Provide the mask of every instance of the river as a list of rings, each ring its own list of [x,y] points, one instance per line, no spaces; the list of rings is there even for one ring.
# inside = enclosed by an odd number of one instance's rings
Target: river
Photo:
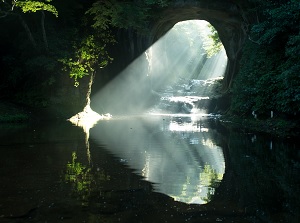
[[[87,132],[67,121],[55,121],[44,123],[34,123],[26,125],[0,125],[0,222],[85,222],[89,223],[100,222],[239,222],[300,222],[299,213],[299,185],[300,179],[299,175],[300,161],[299,143],[293,140],[287,140],[238,129],[230,129],[215,116],[195,115],[152,115],[119,116],[100,121]]]

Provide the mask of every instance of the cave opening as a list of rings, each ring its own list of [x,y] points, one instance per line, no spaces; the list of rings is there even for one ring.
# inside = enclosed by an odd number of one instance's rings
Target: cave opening
[[[148,48],[104,87],[91,97],[91,106],[85,108],[86,113],[92,114],[91,118],[96,117],[95,123],[90,118],[80,119],[75,124],[83,127],[86,134],[86,143],[87,153],[90,161],[90,152],[89,137],[108,146],[112,153],[119,157],[125,157],[120,160],[126,163],[146,180],[153,183],[156,191],[167,195],[178,201],[186,203],[204,204],[208,203],[222,180],[225,172],[225,159],[222,149],[208,139],[211,134],[207,122],[206,111],[198,104],[209,99],[210,87],[223,78],[227,64],[227,57],[223,45],[216,54],[211,53],[213,44],[208,36],[212,34],[208,22],[200,20],[189,20],[178,23],[157,41]],[[110,114],[104,116],[112,121],[97,123],[100,117],[96,114]],[[180,169],[180,174],[172,175],[177,166],[189,163]],[[162,163],[166,164],[160,171],[156,171],[156,167]],[[175,154],[171,160],[168,154]],[[188,158],[196,156],[192,161]],[[160,180],[168,177],[170,180]],[[195,155],[195,150],[200,154]]]
[[[222,42],[217,46],[213,40],[214,35],[218,32],[206,20],[186,20],[177,23],[164,35],[155,42],[141,54],[104,87],[98,92],[93,94],[91,101],[92,108],[99,114],[109,113],[113,115],[138,114],[143,114],[148,112],[181,113],[190,113],[199,112],[196,105],[201,100],[209,98],[214,83],[222,79],[226,70],[227,64],[227,56]],[[201,113],[206,113],[202,109]]]

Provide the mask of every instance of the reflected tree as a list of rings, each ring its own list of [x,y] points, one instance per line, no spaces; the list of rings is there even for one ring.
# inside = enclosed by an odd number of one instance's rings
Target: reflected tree
[[[89,197],[91,184],[92,182],[91,168],[89,168],[77,161],[77,156],[76,152],[72,152],[72,161],[67,164],[65,176],[65,181],[72,184],[72,190],[77,194],[84,200],[88,197]]]
[[[101,190],[101,185],[104,181],[108,181],[110,180],[110,176],[105,173],[104,170],[99,169],[98,168],[96,172],[93,172],[91,167],[86,166],[77,160],[77,156],[76,152],[72,152],[72,161],[67,163],[65,172],[64,177],[64,181],[71,184],[71,189],[74,194],[81,200],[84,202],[88,201],[92,192]]]
[[[217,173],[210,165],[206,164],[204,167],[203,172],[200,173],[200,176],[201,184],[207,187],[208,191],[207,192],[207,196],[205,197],[201,197],[201,199],[207,203],[211,201],[216,189],[219,185],[223,177],[223,174]]]

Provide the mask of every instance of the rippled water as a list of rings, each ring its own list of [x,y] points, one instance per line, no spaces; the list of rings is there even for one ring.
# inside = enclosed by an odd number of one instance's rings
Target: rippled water
[[[299,222],[299,178],[300,161],[299,143],[250,132],[240,129],[229,129],[213,117],[184,115],[154,115],[150,116],[138,116],[116,117],[109,120],[101,121],[86,134],[82,129],[67,122],[33,124],[28,126],[0,126],[0,222],[170,222]]]

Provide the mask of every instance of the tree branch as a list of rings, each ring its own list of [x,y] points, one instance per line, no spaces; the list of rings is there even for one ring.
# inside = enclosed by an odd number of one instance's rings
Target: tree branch
[[[42,33],[43,37],[44,44],[46,52],[48,52],[48,44],[46,32],[45,27],[45,15],[44,10],[41,10],[42,15],[41,20]]]

